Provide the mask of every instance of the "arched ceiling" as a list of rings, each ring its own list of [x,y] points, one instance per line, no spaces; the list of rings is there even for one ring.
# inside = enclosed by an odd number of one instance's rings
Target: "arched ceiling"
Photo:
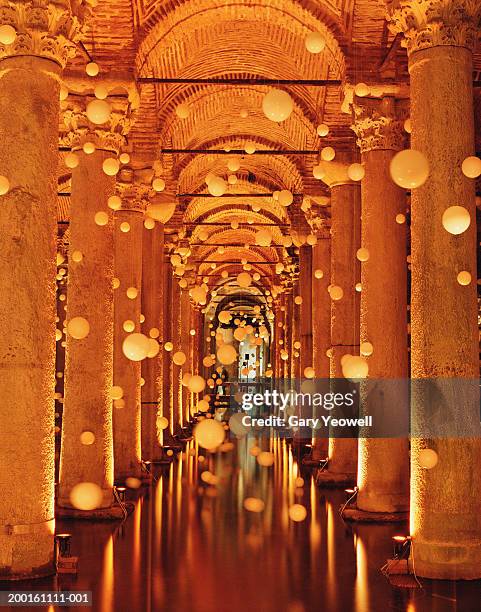
[[[128,150],[137,168],[154,168],[167,184],[166,192],[178,205],[165,230],[172,237],[171,252],[179,245],[190,245],[189,266],[198,280],[207,275],[209,288],[236,293],[232,280],[243,268],[242,260],[247,260],[261,279],[244,293],[268,292],[282,284],[275,265],[283,261],[289,269],[296,250],[281,247],[284,234],[310,232],[309,226],[328,227],[329,210],[326,187],[311,174],[324,145],[353,155],[356,149],[350,116],[341,111],[346,83],[407,79],[405,50],[396,47],[386,25],[384,0],[103,0],[95,7],[83,48],[67,68],[67,78],[85,78],[84,66],[90,58],[100,64],[100,77],[136,82],[140,101],[128,139]],[[262,113],[262,97],[275,86],[290,93],[295,110],[285,122],[273,123]],[[210,173],[227,178],[230,173],[226,165],[235,149],[241,151],[237,183],[229,185],[226,197],[209,197],[205,177]],[[309,54],[304,42],[310,32],[320,32],[326,43],[322,53]],[[285,189],[297,194],[289,208],[281,207],[271,193]],[[262,227],[272,233],[271,247],[255,246],[255,232]],[[61,192],[68,193],[69,176],[61,162],[59,171]],[[59,199],[59,219],[68,217],[68,196]],[[175,113],[180,103],[189,105],[189,116],[183,119]],[[329,134],[321,139],[316,132],[321,121],[329,126]],[[306,85],[298,80],[327,81],[326,85]],[[264,79],[289,80],[290,84],[263,83]],[[253,145],[257,152],[250,155],[244,152],[247,145]],[[222,79],[224,83],[204,83],[202,79]],[[225,269],[231,275],[227,282],[220,275]],[[306,197],[314,205],[309,209],[302,203]],[[478,55],[474,65],[481,68]]]

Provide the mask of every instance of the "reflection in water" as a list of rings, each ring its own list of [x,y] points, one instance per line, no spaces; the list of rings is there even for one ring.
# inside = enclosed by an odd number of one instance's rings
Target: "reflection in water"
[[[104,558],[101,579],[103,586],[100,592],[101,596],[101,601],[100,608],[101,612],[106,612],[114,609],[114,557],[113,536],[110,536],[104,550]]]
[[[456,610],[475,610],[479,599],[479,583],[424,582],[424,589],[393,589],[379,570],[391,553],[391,535],[406,531],[406,526],[349,525],[342,522],[338,510],[344,499],[343,491],[323,491],[316,486],[308,473],[301,473],[297,459],[284,439],[263,440],[243,439],[230,452],[214,454],[199,452],[206,459],[201,463],[195,446],[189,446],[176,462],[156,473],[157,480],[148,488],[130,492],[136,508],[123,524],[59,521],[58,529],[73,532],[72,553],[80,555],[78,577],[65,576],[22,584],[21,588],[92,590],[95,612],[146,612],[244,612],[251,609],[263,612],[381,612],[395,610],[414,612]],[[255,446],[274,452],[274,465],[261,468],[252,453]],[[296,524],[288,516],[289,507],[294,503],[304,505],[309,513],[304,521]],[[266,504],[262,513],[249,512],[242,507],[245,497],[261,498]],[[217,477],[216,486],[206,484],[199,475],[207,469]],[[304,486],[298,479],[302,474]]]

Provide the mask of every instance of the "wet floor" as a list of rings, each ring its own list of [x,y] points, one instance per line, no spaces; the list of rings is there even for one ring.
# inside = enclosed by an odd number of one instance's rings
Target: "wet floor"
[[[481,611],[481,582],[433,582],[421,579],[422,589],[393,588],[379,570],[392,552],[391,536],[406,532],[407,526],[352,525],[344,523],[338,511],[345,494],[340,491],[325,491],[317,488],[308,473],[304,474],[304,486],[298,488],[300,471],[290,446],[283,440],[261,441],[274,452],[275,460],[271,467],[261,467],[249,451],[255,441],[241,440],[231,451],[208,456],[203,463],[187,452],[169,467],[158,469],[152,487],[129,493],[135,504],[134,511],[123,524],[58,521],[58,531],[73,533],[72,554],[80,556],[77,577],[66,576],[15,585],[16,590],[90,590],[93,594],[93,610],[101,612],[113,610],[121,612],[247,612],[383,612],[394,610],[412,612]],[[289,508],[294,502],[307,508],[307,519],[296,523],[289,518]],[[243,501],[248,497],[263,499],[265,506],[261,513],[244,510]],[[199,476],[206,469],[217,477],[216,485],[208,485]],[[57,609],[84,610],[89,608],[71,607]],[[30,609],[54,611],[53,607]]]

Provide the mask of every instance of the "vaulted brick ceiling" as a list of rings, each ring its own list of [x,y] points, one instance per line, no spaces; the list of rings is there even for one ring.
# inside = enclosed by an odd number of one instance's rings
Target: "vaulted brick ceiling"
[[[319,150],[328,144],[338,151],[356,151],[350,116],[340,111],[346,84],[364,81],[382,83],[408,83],[405,52],[387,29],[384,0],[102,0],[95,9],[84,44],[88,53],[101,67],[101,77],[117,76],[132,80],[148,77],[187,79],[225,78],[316,79],[340,79],[342,84],[325,87],[287,86],[296,106],[290,118],[281,124],[270,122],[261,111],[262,98],[270,86],[261,84],[227,85],[139,83],[140,103],[129,138],[129,147],[135,164],[143,166],[156,164],[166,181],[168,194],[206,192],[205,177],[210,172],[227,175],[227,155],[165,154],[162,149],[244,149],[249,142],[259,149]],[[202,221],[212,223],[246,222],[248,214],[260,222],[275,223],[305,232],[309,231],[301,196],[286,210],[269,196],[253,201],[241,198],[179,198],[176,211],[168,225],[168,231],[180,232],[180,240],[196,243],[195,223]],[[321,218],[329,217],[327,202],[325,185],[313,178],[312,169],[317,162],[317,155],[247,155],[243,156],[237,183],[229,188],[230,193],[268,193],[285,188],[310,198],[314,215]],[[252,229],[242,225],[237,232],[226,226],[208,225],[206,229],[211,243],[243,243],[248,237],[252,244]],[[312,31],[322,32],[327,47],[321,54],[311,54],[305,49],[305,37]],[[86,54],[79,53],[68,68],[68,75],[84,74]],[[248,253],[275,262],[282,253],[278,249],[259,248]],[[187,103],[192,111],[187,119],[180,119],[175,111],[179,103]],[[206,247],[193,247],[195,261],[212,255]],[[330,132],[326,139],[317,136],[316,127],[321,122],[329,124]],[[273,233],[274,242],[280,244],[283,230],[277,228]],[[253,203],[261,205],[261,210],[254,213],[248,209]]]

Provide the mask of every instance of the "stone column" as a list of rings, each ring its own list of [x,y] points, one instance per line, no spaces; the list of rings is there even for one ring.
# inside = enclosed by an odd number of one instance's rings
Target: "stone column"
[[[396,215],[406,213],[406,193],[391,180],[390,163],[395,153],[404,147],[406,134],[402,121],[403,102],[390,97],[382,100],[356,100],[354,107],[355,124],[353,128],[357,135],[365,174],[361,182],[362,208],[362,227],[361,246],[368,251],[368,260],[361,264],[361,342],[370,342],[373,347],[372,355],[368,356],[370,382],[362,390],[362,412],[372,415],[377,424],[377,431],[366,429],[359,437],[357,511],[352,511],[354,520],[399,520],[409,507],[409,453],[407,437],[402,437],[402,431],[406,431],[409,423],[407,381],[408,374],[407,329],[407,243],[406,224],[396,223]],[[379,437],[383,430],[387,432],[388,438]]]
[[[299,289],[302,302],[300,309],[300,339],[301,344],[300,359],[300,373],[301,379],[304,375],[304,371],[306,367],[313,367],[313,341],[312,318],[312,286],[313,282],[312,269],[312,246],[301,246],[300,251],[299,282]]]
[[[412,379],[432,379],[430,386],[442,394],[444,405],[443,416],[451,416],[451,429],[454,433],[463,428],[473,434],[456,438],[428,436],[423,433],[435,410],[434,402],[429,400],[426,388],[417,388],[412,404],[412,424],[417,435],[411,441],[411,535],[413,539],[416,571],[419,576],[443,579],[473,579],[481,577],[481,496],[478,491],[481,480],[481,441],[479,433],[479,357],[476,292],[476,219],[474,182],[462,175],[461,166],[464,159],[474,153],[472,58],[481,16],[481,3],[472,0],[444,1],[414,2],[387,2],[395,31],[403,31],[408,52],[411,81],[411,100],[412,148],[423,153],[428,160],[430,174],[424,185],[412,191],[411,208],[412,262],[411,335]],[[447,208],[454,205],[463,206],[470,214],[471,224],[463,234],[453,236],[442,227],[442,215]],[[422,468],[420,461],[425,447],[436,452],[438,463],[431,469]],[[468,271],[474,280],[467,286],[458,285],[457,276],[460,271]]]
[[[272,330],[273,330],[271,341],[271,355],[273,375],[273,379],[277,380],[281,377],[280,370],[280,349],[279,340],[281,336],[281,330],[278,324],[281,320],[281,313],[278,300],[276,300],[273,310],[274,314],[274,321]]]
[[[174,435],[179,435],[183,424],[183,417],[181,408],[182,404],[182,383],[181,385],[182,374],[181,369],[173,363],[172,358],[174,352],[178,350],[181,333],[181,311],[180,307],[181,291],[178,281],[175,277],[172,280],[171,309],[171,341],[174,347],[173,351],[169,355],[170,364],[171,386],[172,391],[171,398],[171,410],[173,421],[173,431]]]
[[[156,331],[152,332],[153,336],[157,336],[157,341],[161,334],[165,309],[164,266],[164,226],[157,222],[152,230],[144,229],[142,240],[142,312],[145,318],[143,325],[144,334],[149,336],[152,330],[158,330],[158,336]],[[145,381],[141,391],[142,404],[141,427],[141,442],[142,456],[143,460],[157,461],[162,458],[162,448],[163,434],[162,430],[157,428],[157,419],[162,416],[163,386],[163,361],[165,352],[162,348],[156,358],[142,360],[142,376]]]
[[[122,176],[119,188],[122,198],[122,207],[115,212],[115,230],[114,234],[115,254],[115,276],[120,282],[119,288],[115,291],[114,312],[114,385],[123,388],[122,408],[114,406],[113,415],[114,447],[114,471],[115,481],[121,483],[128,477],[141,477],[141,362],[129,360],[123,353],[122,344],[129,333],[140,333],[142,262],[143,215],[147,202],[148,188],[134,183],[122,182]],[[133,322],[134,327],[133,331],[126,331],[124,325],[126,321]]]
[[[324,182],[331,188],[331,285],[340,287],[344,292],[340,300],[331,300],[331,346],[330,374],[331,378],[343,378],[341,363],[344,354],[359,354],[359,294],[354,288],[360,277],[359,263],[355,255],[360,245],[360,186],[350,180],[347,174],[348,164],[342,161],[322,162],[325,172]],[[329,468],[318,475],[318,482],[343,486],[355,482],[357,468],[357,452],[358,442],[357,438],[339,438],[331,436],[329,442]]]
[[[318,235],[318,242],[312,249],[312,317],[313,365],[316,379],[327,380],[330,376],[330,360],[328,356],[328,351],[331,346],[331,300],[327,289],[330,283],[331,273],[331,238],[329,233]],[[317,462],[328,456],[328,437],[315,437],[313,441],[312,459]],[[315,277],[316,271],[322,271],[322,278]]]
[[[168,419],[169,423],[168,429],[164,431],[164,435],[170,445],[173,441],[174,427],[173,400],[173,365],[170,353],[164,350],[165,343],[172,342],[172,296],[174,279],[172,275],[171,267],[169,262],[164,261],[164,276],[165,296],[163,305],[165,316],[163,322],[161,349],[163,353],[163,391],[162,414]]]
[[[279,342],[279,359],[280,365],[279,376],[281,379],[285,379],[289,377],[287,370],[287,362],[281,356],[281,352],[284,350],[288,350],[287,333],[286,326],[287,328],[287,295],[284,291],[280,297],[280,319],[282,326],[279,331],[279,340],[282,340],[282,346]]]
[[[182,366],[178,366],[174,365],[174,370],[181,378],[186,372],[194,374],[190,348],[191,342],[190,330],[191,328],[191,308],[188,287],[180,291],[180,307],[179,311],[180,319],[180,334],[175,350],[180,350],[186,355],[186,363]],[[187,387],[181,385],[180,402],[179,410],[182,416],[183,427],[187,426],[191,418],[190,409],[191,394]]]
[[[59,0],[55,6],[47,2],[37,3],[34,10],[31,2],[8,2],[1,0],[2,24],[12,26],[18,34],[13,44],[0,46],[0,174],[9,180],[10,190],[0,198],[0,368],[1,409],[0,484],[3,493],[0,502],[0,579],[30,578],[53,573],[54,527],[54,465],[55,307],[56,202],[58,155],[58,125],[60,74],[68,59],[73,53],[82,14],[80,3]]]
[[[114,260],[113,215],[106,202],[115,192],[115,176],[108,176],[103,170],[104,159],[118,156],[129,123],[123,114],[112,112],[108,126],[91,126],[80,102],[74,101],[76,107],[64,112],[66,127],[71,130],[63,142],[69,142],[80,162],[72,171],[72,177],[69,232],[70,236],[67,302],[67,322],[76,317],[84,317],[90,325],[89,334],[81,340],[66,334],[65,399],[62,420],[62,440],[58,499],[59,513],[79,518],[108,517],[122,517],[121,508],[113,508],[113,446],[112,423],[113,341]],[[103,491],[102,503],[93,511],[78,510],[71,504],[70,495],[73,487],[82,482],[94,483]],[[108,224],[99,226],[95,220],[96,214],[102,211],[108,214]],[[92,142],[97,149],[88,155],[82,149],[85,142]]]

